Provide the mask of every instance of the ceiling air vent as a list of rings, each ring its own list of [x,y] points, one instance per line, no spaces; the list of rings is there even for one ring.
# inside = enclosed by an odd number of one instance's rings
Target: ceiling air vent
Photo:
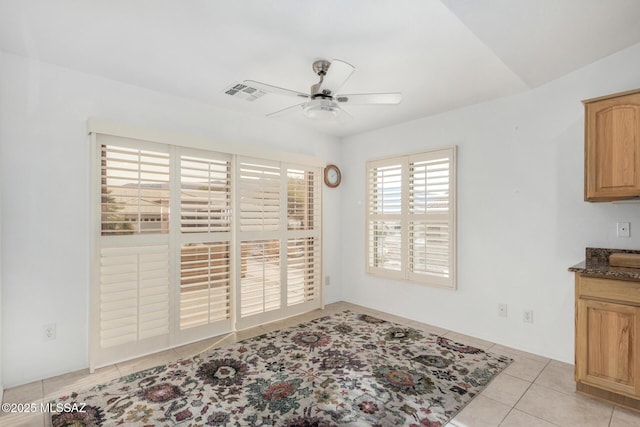
[[[226,94],[249,101],[253,101],[265,95],[265,92],[262,91],[247,85],[238,83],[230,86],[225,91]]]

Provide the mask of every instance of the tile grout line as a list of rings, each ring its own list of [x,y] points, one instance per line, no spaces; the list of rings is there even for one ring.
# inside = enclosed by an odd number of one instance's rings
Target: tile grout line
[[[563,391],[540,384],[536,384],[534,380],[523,394],[519,400],[514,405],[514,409],[517,409],[515,406],[524,396],[531,386],[535,384],[538,388],[539,387],[567,396],[576,397],[578,393],[567,393]],[[609,422],[607,427],[611,427],[611,425],[613,414],[617,405],[605,401],[601,401],[601,403],[608,404],[611,406],[611,413]],[[542,420],[548,423],[556,425],[556,424],[552,422],[525,411],[518,409],[519,410],[529,415]],[[552,361],[551,359],[536,378],[536,381],[539,376],[546,367]]]
[[[514,410],[516,410],[517,405],[523,398],[531,388],[542,373],[549,365],[552,359],[549,359],[544,366],[536,376],[529,384],[526,389],[518,399],[513,405],[509,413]],[[553,423],[537,416],[538,415],[531,414],[527,412],[518,409],[520,411],[524,413],[533,417],[549,423],[556,425]],[[504,418],[503,420],[500,424],[504,423]]]
[[[499,422],[498,425],[499,426],[504,422],[507,417],[511,412],[514,408],[512,406],[502,418]],[[499,401],[490,397],[484,396],[485,399],[488,399],[498,403],[503,403]],[[474,399],[480,396],[483,393],[480,393],[474,397]]]
[[[610,417],[608,425],[608,427],[611,427],[611,425],[613,421],[613,417],[615,410],[616,406],[614,404],[613,406]]]
[[[514,411],[518,411],[523,413],[536,419],[548,424],[558,427],[562,427],[562,426],[550,421],[544,419],[521,410],[514,407],[511,408],[506,417],[502,420],[498,427],[502,426],[507,417]]]

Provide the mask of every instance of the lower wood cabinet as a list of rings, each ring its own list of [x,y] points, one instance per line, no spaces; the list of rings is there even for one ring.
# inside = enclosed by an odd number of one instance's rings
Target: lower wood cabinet
[[[586,277],[576,274],[576,283],[575,377],[578,391],[640,411],[640,283],[617,280]]]

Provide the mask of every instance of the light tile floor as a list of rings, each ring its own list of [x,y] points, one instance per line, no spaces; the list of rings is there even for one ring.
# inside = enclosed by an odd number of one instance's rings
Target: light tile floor
[[[3,402],[42,402],[62,395],[69,391],[82,389],[117,378],[124,375],[183,358],[191,357],[208,349],[226,345],[265,333],[346,309],[367,313],[384,319],[448,337],[457,341],[513,358],[514,362],[493,380],[491,384],[449,423],[447,427],[578,427],[623,427],[640,426],[640,414],[576,394],[573,378],[573,366],[440,328],[348,303],[342,302],[328,305],[324,311],[319,310],[236,333],[209,339],[100,369],[90,375],[87,369],[9,389],[4,392]],[[48,414],[40,413],[28,414],[10,414],[0,413],[0,426],[51,427]]]

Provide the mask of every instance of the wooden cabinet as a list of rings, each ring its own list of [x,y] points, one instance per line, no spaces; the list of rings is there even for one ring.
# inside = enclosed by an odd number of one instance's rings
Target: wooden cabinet
[[[576,273],[576,295],[575,376],[578,391],[640,411],[640,282],[636,282],[588,277]]]
[[[640,89],[631,91],[583,101],[585,108],[585,201],[612,201],[640,197]]]

